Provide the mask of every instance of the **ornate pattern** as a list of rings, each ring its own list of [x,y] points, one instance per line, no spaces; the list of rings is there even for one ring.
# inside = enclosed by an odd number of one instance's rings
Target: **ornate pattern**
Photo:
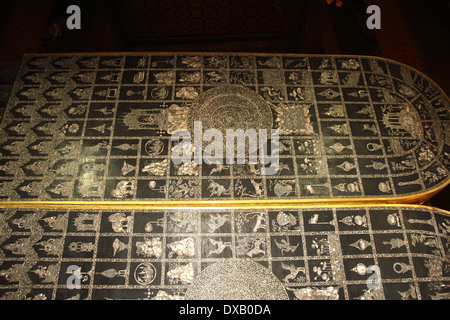
[[[270,131],[273,127],[273,116],[269,104],[259,95],[251,90],[241,86],[220,86],[215,88],[211,89],[200,95],[198,99],[194,100],[189,109],[186,127],[190,130],[192,138],[194,134],[194,121],[202,121],[203,130],[212,129],[222,130],[225,137],[225,130],[230,129],[241,129],[245,130],[252,129],[265,129]]]
[[[0,212],[0,299],[226,299],[230,298],[265,299],[390,299],[450,299],[450,215],[442,211],[416,206],[390,206],[386,207],[296,208],[253,210],[146,210],[75,210],[7,209]],[[79,288],[69,287],[76,284],[75,278],[79,280]]]
[[[0,200],[166,200],[293,199],[350,199],[411,197],[442,187],[448,182],[450,159],[449,100],[429,79],[402,65],[378,58],[283,55],[241,55],[233,54],[211,55],[149,55],[66,56],[36,55],[25,56],[1,125],[0,146]],[[274,176],[261,176],[261,164],[186,164],[182,167],[172,164],[170,134],[177,129],[188,127],[197,116],[212,126],[224,127],[243,125],[280,129],[280,170]],[[215,93],[223,93],[226,99],[217,98]]]

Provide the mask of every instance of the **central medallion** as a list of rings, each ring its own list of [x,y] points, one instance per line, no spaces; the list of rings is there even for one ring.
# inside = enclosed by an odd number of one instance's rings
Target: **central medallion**
[[[226,259],[209,266],[201,272],[187,290],[185,300],[285,300],[289,300],[288,295],[283,285],[277,277],[267,268],[249,259]]]
[[[263,97],[251,90],[241,86],[223,86],[208,90],[202,94],[194,101],[189,109],[187,120],[187,125],[190,132],[193,133],[194,127],[194,121],[202,121],[202,126],[204,131],[211,129],[217,129],[223,132],[227,129],[256,129],[254,130],[262,129],[271,130],[273,125],[273,118],[270,106]]]

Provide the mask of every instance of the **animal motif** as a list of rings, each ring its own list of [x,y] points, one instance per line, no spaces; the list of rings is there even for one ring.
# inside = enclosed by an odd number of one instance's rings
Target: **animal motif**
[[[281,263],[282,268],[290,272],[283,280],[284,282],[289,283],[290,280],[294,280],[298,275],[300,273],[306,274],[305,273],[305,267],[299,267],[295,266],[292,262],[290,265],[283,263]]]
[[[285,238],[287,239],[281,239],[281,241],[280,242],[274,241],[277,247],[281,250],[282,254],[282,255],[286,252],[294,252],[297,248],[299,246],[299,242],[297,245],[290,245],[290,243],[288,237]]]
[[[218,255],[222,254],[226,247],[230,247],[231,250],[231,244],[232,246],[231,242],[224,242],[220,239],[221,240],[215,240],[210,238],[209,240],[211,243],[212,244],[217,247],[215,250],[211,250],[208,255],[208,257],[212,255],[212,254],[216,254]]]
[[[225,188],[224,186],[219,184],[219,183],[212,181],[210,181],[210,183],[207,189],[210,193],[211,196],[217,196],[228,195],[230,194],[230,190]]]
[[[208,227],[210,232],[214,232],[224,225],[226,222],[230,220],[230,216],[229,214],[225,215],[221,215],[217,213],[218,214],[210,214],[210,218],[208,222],[206,222],[206,224]]]

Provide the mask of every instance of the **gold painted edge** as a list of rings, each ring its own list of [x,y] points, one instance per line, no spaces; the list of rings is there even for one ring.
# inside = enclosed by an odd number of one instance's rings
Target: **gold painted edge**
[[[339,204],[319,203],[314,205],[310,204],[288,203],[274,204],[270,205],[266,204],[245,205],[235,206],[225,205],[211,206],[204,204],[204,206],[194,206],[181,202],[179,206],[165,206],[142,204],[137,204],[131,205],[120,203],[112,205],[108,202],[99,202],[97,206],[93,207],[87,207],[80,203],[73,203],[66,207],[62,207],[59,205],[54,206],[54,202],[41,202],[42,206],[38,207],[31,205],[23,204],[18,207],[7,206],[0,209],[53,209],[66,210],[70,209],[81,210],[163,210],[210,210],[214,209],[219,210],[240,210],[249,209],[247,210],[257,209],[261,210],[266,209],[362,209],[366,208],[371,209],[379,208],[406,209],[415,209],[437,211],[450,216],[450,211],[443,209],[427,205],[411,204],[404,204],[382,203],[378,204],[374,203],[360,204],[353,203],[351,204]]]
[[[422,204],[443,189],[450,181],[436,188],[423,193],[411,196],[376,198],[325,198],[321,199],[317,198],[305,199],[270,199],[248,200],[159,200],[151,201],[139,200],[117,201],[52,201],[0,201],[0,208],[38,208],[79,208],[86,209],[90,208],[95,209],[100,207],[105,208],[178,208],[185,207],[190,208],[194,207],[199,208],[203,207],[208,208],[215,207],[238,208],[260,208],[279,207],[300,206],[335,205],[341,205],[345,206],[352,205],[361,206],[374,204],[375,205],[383,205],[390,204],[394,205],[411,204]]]
[[[118,202],[113,201],[81,202],[72,201],[62,202],[49,201],[35,202],[31,201],[25,202],[5,202],[0,204],[0,209],[58,209],[62,210],[71,209],[96,209],[101,210],[106,209],[119,210],[124,209],[137,210],[141,209],[152,210],[164,210],[168,209],[187,210],[226,209],[277,209],[300,208],[350,208],[373,207],[416,207],[433,208],[439,210],[446,211],[446,210],[416,203],[376,203],[368,201],[357,203],[348,203],[328,201],[304,203],[284,201],[277,202],[275,201],[266,201],[262,200],[260,201],[218,202],[208,201],[161,201],[145,202],[141,201],[137,202],[126,202],[122,201]]]

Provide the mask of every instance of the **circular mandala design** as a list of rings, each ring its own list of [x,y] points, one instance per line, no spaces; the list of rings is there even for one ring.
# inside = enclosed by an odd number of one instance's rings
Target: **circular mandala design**
[[[155,279],[156,275],[156,269],[154,265],[150,263],[145,262],[140,264],[136,267],[134,274],[134,275],[136,282],[141,285],[148,285],[152,283]]]
[[[194,101],[189,109],[188,120],[188,128],[193,134],[194,125],[194,121],[202,121],[203,130],[212,129],[218,129],[225,133],[225,129],[241,129],[245,130],[250,129],[264,129],[268,130],[272,129],[273,123],[273,116],[269,104],[259,95],[255,92],[242,86],[224,86],[211,89],[203,93]]]
[[[151,139],[147,142],[146,143],[144,147],[145,152],[149,155],[152,156],[160,155],[164,150],[164,144],[161,140],[157,138],[152,138],[154,139]]]
[[[224,260],[207,267],[196,277],[184,296],[188,300],[288,300],[289,298],[283,285],[275,275],[268,269],[259,264],[248,259],[224,259]]]

